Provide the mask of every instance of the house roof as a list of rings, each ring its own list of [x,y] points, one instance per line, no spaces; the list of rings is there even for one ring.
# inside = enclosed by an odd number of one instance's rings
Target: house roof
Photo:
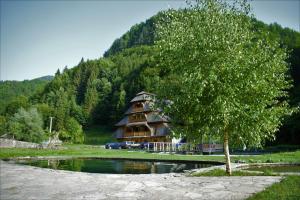
[[[155,112],[147,114],[147,122],[149,123],[164,122],[169,122],[169,119],[167,117],[159,115],[158,113],[153,113]]]
[[[138,126],[144,125],[145,126],[149,128],[150,130],[150,128],[147,122],[133,122],[135,123],[130,123],[126,124],[127,127]]]
[[[137,92],[136,96],[144,94],[146,94],[150,95],[155,96],[155,94],[146,92],[144,91],[142,91],[138,93]]]
[[[147,121],[136,122],[134,123],[129,123],[129,118],[130,117],[126,116],[116,124],[114,125],[117,126],[126,126],[124,125],[128,126],[129,124],[142,123],[150,123],[165,122],[169,122],[169,118],[165,116],[161,116],[157,113],[155,112],[150,113],[146,114],[146,119]]]
[[[136,126],[143,125],[147,126],[147,122],[143,121],[145,122],[135,122],[126,124],[127,127]]]
[[[126,116],[116,124],[114,125],[117,126],[123,126],[127,124],[128,124],[129,121],[128,116]]]
[[[141,112],[147,112],[152,111],[151,104],[150,102],[145,102],[143,105],[143,111],[138,111]],[[134,111],[133,110],[133,104],[125,113],[125,115],[136,113],[139,113]]]
[[[131,103],[135,102],[144,101],[149,101],[153,100],[155,95],[151,93],[148,93],[143,91],[139,93],[135,96],[137,97],[135,97],[130,101]]]

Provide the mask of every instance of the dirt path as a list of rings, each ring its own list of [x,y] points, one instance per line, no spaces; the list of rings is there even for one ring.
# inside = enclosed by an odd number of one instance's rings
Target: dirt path
[[[97,199],[153,199],[157,200],[164,199],[222,199],[244,199],[254,193],[261,191],[266,187],[276,182],[280,181],[281,177],[251,176],[253,177],[189,177],[179,174],[161,174],[131,175],[101,174],[97,174],[45,169],[35,167],[11,164],[0,160],[0,200],[19,199],[25,200],[30,199],[46,200],[51,199],[58,200]]]

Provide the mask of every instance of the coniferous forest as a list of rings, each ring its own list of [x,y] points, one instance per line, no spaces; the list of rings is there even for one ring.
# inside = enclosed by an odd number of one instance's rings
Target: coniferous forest
[[[154,93],[157,91],[160,81],[164,79],[165,72],[157,65],[156,58],[157,50],[155,46],[156,32],[155,24],[165,13],[161,12],[146,21],[134,26],[121,37],[115,40],[110,48],[99,59],[91,60],[81,59],[77,66],[70,69],[66,68],[62,71],[57,71],[53,79],[20,82],[16,83],[9,81],[0,82],[1,101],[0,114],[0,135],[5,134],[11,135],[18,139],[29,141],[40,141],[44,139],[49,127],[49,116],[54,117],[52,130],[59,133],[59,137],[64,141],[72,143],[82,143],[84,139],[83,134],[83,129],[96,125],[112,126],[121,118],[131,99],[139,92],[143,90]],[[300,106],[300,33],[287,28],[283,28],[276,23],[268,25],[258,20],[253,20],[253,26],[258,35],[266,35],[270,40],[278,38],[282,47],[287,48],[290,53],[288,63],[290,63],[290,76],[294,87],[289,90],[289,102],[292,107]],[[294,112],[291,116],[286,118],[277,135],[277,139],[271,144],[300,144],[300,112]]]

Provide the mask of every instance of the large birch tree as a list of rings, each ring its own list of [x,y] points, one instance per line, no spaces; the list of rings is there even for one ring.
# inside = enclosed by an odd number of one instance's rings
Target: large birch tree
[[[230,144],[237,143],[249,146],[259,146],[267,139],[274,138],[274,134],[278,129],[284,116],[290,112],[286,102],[287,90],[290,86],[288,79],[288,65],[286,61],[288,56],[286,50],[279,47],[279,42],[268,39],[268,33],[259,33],[254,30],[251,21],[253,17],[250,13],[250,5],[245,1],[230,2],[215,0],[199,0],[188,4],[187,8],[179,10],[169,10],[164,13],[164,17],[157,25],[157,40],[156,45],[159,50],[158,61],[165,78],[158,93],[161,98],[169,99],[172,103],[164,107],[164,112],[172,118],[177,133],[190,138],[199,138],[204,134],[215,134],[222,138],[224,143],[224,152],[226,160],[226,172],[231,175],[229,148]]]

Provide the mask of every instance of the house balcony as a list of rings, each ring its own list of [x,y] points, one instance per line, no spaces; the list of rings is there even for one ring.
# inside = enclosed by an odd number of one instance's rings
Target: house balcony
[[[142,122],[146,122],[147,121],[146,118],[139,118],[137,119],[133,118],[129,118],[128,122],[129,120],[129,123]]]
[[[150,131],[140,131],[138,132],[126,132],[124,133],[124,137],[150,137],[151,135]]]

